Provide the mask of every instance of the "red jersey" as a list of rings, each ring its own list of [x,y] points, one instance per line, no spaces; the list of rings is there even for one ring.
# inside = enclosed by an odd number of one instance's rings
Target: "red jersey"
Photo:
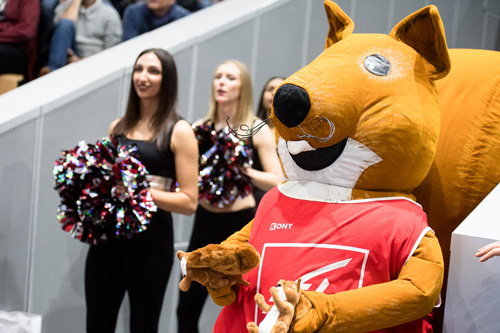
[[[255,293],[261,293],[269,304],[272,300],[269,289],[281,279],[294,281],[302,277],[302,290],[317,291],[329,294],[395,280],[406,261],[410,258],[429,228],[426,221],[426,216],[421,207],[413,201],[403,198],[390,198],[344,201],[338,203],[309,201],[290,198],[275,188],[268,192],[260,204],[254,220],[249,241],[261,255],[261,262],[259,267],[244,275],[244,279],[250,282],[249,286],[239,288],[236,302],[223,308],[214,328],[214,332],[246,332],[246,323],[253,321],[258,325],[266,315],[259,310],[254,300]],[[385,330],[389,332],[423,332],[432,330],[431,325],[424,318],[420,320]]]

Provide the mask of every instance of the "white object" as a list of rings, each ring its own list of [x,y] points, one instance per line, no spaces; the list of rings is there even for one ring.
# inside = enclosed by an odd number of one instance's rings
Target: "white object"
[[[280,312],[276,306],[277,305],[273,305],[271,309],[267,314],[263,321],[259,324],[259,333],[270,333],[272,328],[276,322],[280,313]],[[286,300],[286,297],[282,287],[279,284],[277,287],[279,298],[284,301]]]
[[[180,262],[180,264],[182,276],[186,276],[187,274],[187,260],[183,257]]]
[[[33,314],[22,312],[12,312],[0,311],[0,332],[5,333],[41,333],[41,323],[42,319],[41,315]]]
[[[447,333],[464,332],[500,333],[500,321],[498,317],[498,309],[500,309],[500,257],[493,257],[485,262],[479,262],[479,258],[474,255],[478,249],[500,239],[500,184],[490,193],[452,233],[450,265],[448,278],[443,331]]]

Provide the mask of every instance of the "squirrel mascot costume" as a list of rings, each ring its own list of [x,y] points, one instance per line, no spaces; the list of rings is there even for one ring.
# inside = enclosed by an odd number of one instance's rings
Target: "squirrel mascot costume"
[[[422,198],[427,198],[426,193],[439,193],[423,182],[432,166],[437,147],[440,127],[440,103],[436,83],[450,72],[451,65],[442,22],[436,7],[428,6],[410,15],[395,26],[389,34],[353,34],[354,23],[333,1],[326,0],[324,4],[330,26],[325,51],[312,62],[285,80],[275,94],[271,118],[275,126],[279,155],[287,180],[267,193],[261,202],[253,221],[219,245],[210,245],[192,252],[178,254],[185,279],[180,284],[185,291],[193,280],[206,285],[215,303],[224,306],[214,328],[214,332],[307,332],[432,332],[432,309],[439,303],[444,271],[443,255],[438,241],[413,193],[417,187]],[[261,325],[272,312],[269,301],[281,306],[275,323],[265,327]],[[277,295],[277,283],[287,286],[288,294]]]

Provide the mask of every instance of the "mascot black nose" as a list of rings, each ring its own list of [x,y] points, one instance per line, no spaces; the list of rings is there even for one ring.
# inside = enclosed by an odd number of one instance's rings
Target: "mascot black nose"
[[[297,126],[306,118],[311,106],[310,100],[307,92],[303,88],[290,84],[284,84],[276,92],[273,100],[274,110],[277,117],[283,124],[290,128]]]

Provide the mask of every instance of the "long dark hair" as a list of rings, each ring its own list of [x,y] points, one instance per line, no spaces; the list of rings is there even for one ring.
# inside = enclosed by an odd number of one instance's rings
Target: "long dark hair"
[[[264,94],[268,85],[272,80],[277,79],[282,79],[284,80],[286,78],[279,76],[274,76],[270,78],[269,78],[264,85],[260,95],[260,97],[257,112],[256,114],[258,118],[262,119],[262,120],[266,119],[270,116],[264,108],[263,103]]]
[[[154,53],[160,61],[162,69],[162,80],[159,95],[159,101],[158,108],[150,121],[149,127],[153,134],[151,141],[155,142],[160,150],[168,148],[168,135],[176,122],[180,117],[177,111],[178,81],[177,68],[173,56],[165,50],[158,48],[151,48],[143,51],[139,54],[134,63],[134,67],[140,57],[145,54],[150,53]],[[118,122],[113,131],[113,134],[125,134],[133,128],[139,120],[140,116],[140,100],[135,90],[132,75],[128,102],[124,117]]]

